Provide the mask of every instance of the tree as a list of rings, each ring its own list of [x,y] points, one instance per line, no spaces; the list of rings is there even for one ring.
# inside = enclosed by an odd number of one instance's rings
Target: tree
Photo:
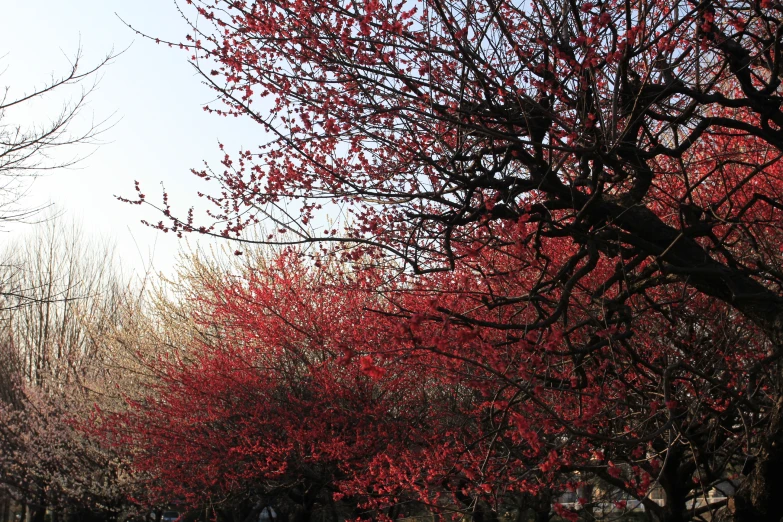
[[[326,512],[330,519],[338,516],[333,502],[338,499],[339,483],[354,468],[364,466],[374,455],[394,452],[389,446],[418,438],[417,419],[425,415],[411,406],[427,395],[415,393],[426,381],[416,366],[386,373],[367,358],[349,363],[353,351],[371,342],[384,344],[391,332],[378,327],[350,334],[352,323],[369,324],[376,314],[364,311],[362,305],[375,297],[362,291],[337,293],[332,285],[341,277],[307,271],[300,258],[290,253],[263,263],[254,274],[246,270],[240,277],[225,279],[225,274],[195,261],[188,295],[201,333],[192,337],[189,344],[149,361],[151,372],[160,376],[147,395],[131,399],[127,411],[109,412],[101,424],[105,436],[119,449],[129,453],[137,471],[149,478],[148,501],[153,505],[175,497],[194,505],[223,504],[232,497],[258,495],[288,504],[294,520],[309,520],[314,511]],[[248,309],[247,292],[254,294],[252,306]]]
[[[664,316],[670,306],[680,311],[693,291],[704,307],[721,302],[751,322],[765,339],[737,362],[756,361],[738,372],[738,382],[726,391],[749,390],[744,399],[758,407],[759,436],[749,451],[759,459],[735,500],[736,520],[778,519],[783,509],[769,498],[780,482],[783,405],[769,379],[776,380],[783,330],[781,299],[781,167],[783,114],[780,103],[780,6],[773,1],[699,2],[604,2],[536,0],[527,3],[437,0],[418,2],[194,2],[197,14],[212,24],[196,23],[185,43],[203,77],[218,93],[224,105],[207,109],[224,116],[250,116],[273,137],[259,148],[226,155],[221,168],[194,172],[220,188],[205,191],[214,222],[173,215],[165,193],[159,228],[179,233],[197,231],[242,239],[242,231],[265,219],[297,236],[298,242],[339,241],[349,256],[399,260],[410,271],[421,274],[452,270],[484,281],[473,308],[451,307],[464,301],[444,299],[435,307],[450,323],[538,337],[536,347],[556,343],[571,352],[601,353],[597,345],[622,346],[625,336],[638,337],[645,321],[632,313],[644,306]],[[337,208],[348,218],[323,230],[322,211]],[[513,292],[499,283],[511,269],[527,272]],[[672,377],[683,365],[680,358],[665,364],[662,377]],[[476,352],[474,363],[490,360],[493,350]],[[482,265],[470,262],[478,253],[486,264]],[[138,204],[148,200],[139,189]]]
[[[118,458],[116,453],[98,443],[97,439],[88,438],[74,425],[82,412],[71,403],[47,396],[38,388],[27,386],[18,391],[16,404],[0,403],[0,465],[0,490],[11,495],[16,501],[30,508],[32,520],[36,522],[43,521],[47,508],[52,513],[52,517],[67,520],[80,520],[88,513],[98,513],[106,520],[116,517],[128,503],[126,496],[132,490],[133,480],[124,461]],[[70,399],[77,398],[80,391],[70,389],[64,391]]]
[[[0,87],[0,162],[0,223],[24,222],[33,218],[43,208],[28,208],[21,204],[32,180],[46,171],[73,166],[85,155],[77,149],[81,145],[95,146],[100,135],[108,128],[108,119],[80,126],[79,117],[84,110],[100,70],[112,61],[116,55],[110,53],[92,67],[85,68],[82,62],[82,55],[80,49],[70,61],[67,71],[62,75],[54,76],[46,83],[21,94],[10,86]],[[67,93],[75,86],[82,86],[74,100],[65,102],[60,112],[56,114],[46,124],[35,124],[21,121],[26,111],[42,100],[56,100],[61,93]]]
[[[307,520],[315,511],[380,516],[421,504],[436,512],[462,511],[488,521],[504,508],[533,509],[547,521],[553,500],[566,491],[584,490],[597,480],[604,489],[617,489],[641,503],[660,520],[691,520],[725,507],[727,501],[696,505],[713,487],[737,477],[750,449],[763,440],[764,419],[736,386],[761,351],[752,326],[729,326],[730,308],[690,297],[677,310],[647,311],[638,336],[604,333],[583,350],[563,350],[557,335],[518,337],[491,326],[467,326],[436,310],[445,300],[453,310],[476,307],[477,281],[456,272],[407,281],[389,280],[389,272],[322,259],[313,266],[302,251],[289,251],[270,259],[251,257],[230,271],[194,262],[185,298],[201,331],[172,352],[147,360],[150,374],[161,375],[148,394],[132,398],[129,410],[106,414],[102,431],[148,480],[151,504],[174,495],[198,506],[258,495],[296,506],[297,520]],[[509,292],[526,284],[522,271],[512,269],[503,279]],[[656,483],[667,493],[662,507],[647,497]],[[763,377],[764,393],[778,395],[774,378]],[[575,514],[554,502],[564,517]],[[585,510],[594,502],[582,494]]]
[[[4,303],[8,334],[22,358],[23,377],[27,381],[43,388],[77,383],[100,365],[100,338],[108,334],[118,322],[129,293],[117,263],[110,261],[115,258],[112,244],[107,242],[88,241],[78,224],[51,217],[36,227],[23,239],[9,245],[3,256],[8,264],[4,277],[6,293]]]
[[[125,462],[116,453],[80,428],[90,418],[96,405],[109,402],[103,397],[113,384],[108,366],[111,357],[104,339],[124,324],[124,313],[136,300],[122,282],[110,248],[96,248],[93,254],[77,225],[67,226],[59,220],[49,220],[35,227],[25,241],[9,245],[4,257],[22,269],[9,269],[4,306],[2,312],[2,339],[0,358],[3,363],[0,396],[0,491],[30,509],[33,520],[41,522],[48,508],[53,516],[81,518],[90,511],[112,518],[128,505],[127,497],[133,490],[133,477],[128,473]]]
[[[92,404],[89,387],[104,382],[94,339],[116,326],[118,308],[125,295],[106,259],[90,259],[78,250],[79,234],[75,229],[65,232],[53,213],[45,218],[23,201],[33,180],[46,172],[73,166],[86,156],[110,125],[109,120],[85,121],[82,117],[89,97],[96,85],[100,70],[115,58],[112,52],[91,67],[84,67],[80,49],[70,62],[65,73],[23,93],[20,86],[3,86],[0,95],[0,227],[15,222],[27,223],[47,219],[48,232],[29,238],[25,245],[9,245],[3,254],[0,314],[0,492],[3,498],[0,516],[4,521],[9,515],[6,495],[31,508],[33,520],[42,520],[48,506],[53,516],[93,509],[115,514],[124,503],[125,488],[122,461],[77,430],[74,423],[88,414]],[[36,123],[29,120],[42,106],[63,100],[61,109],[44,122]]]

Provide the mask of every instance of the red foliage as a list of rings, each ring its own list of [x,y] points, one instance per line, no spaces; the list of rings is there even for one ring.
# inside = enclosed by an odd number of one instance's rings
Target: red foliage
[[[667,323],[666,313],[646,310],[634,335],[621,323],[575,346],[577,337],[552,328],[529,335],[497,327],[526,312],[507,306],[492,311],[482,306],[469,323],[459,320],[479,303],[488,283],[514,295],[530,283],[527,272],[515,269],[484,280],[461,271],[387,281],[388,274],[378,269],[353,269],[333,261],[316,268],[303,254],[291,250],[266,267],[249,267],[239,276],[207,283],[197,296],[202,308],[196,319],[211,336],[204,336],[181,357],[159,360],[165,378],[145,401],[132,404],[129,412],[109,420],[116,445],[133,448],[136,469],[151,476],[150,492],[164,498],[173,494],[195,504],[252,488],[281,493],[305,485],[323,502],[340,501],[364,508],[381,508],[410,499],[441,507],[469,504],[477,497],[492,504],[541,491],[543,482],[558,491],[582,482],[573,471],[589,472],[641,499],[660,475],[664,451],[679,450],[681,457],[669,455],[667,471],[683,477],[687,493],[699,485],[684,479],[700,475],[707,485],[725,479],[725,466],[742,458],[737,448],[752,442],[753,433],[728,433],[748,404],[732,383],[757,360],[752,330],[719,331],[721,325],[688,316],[685,307]],[[686,472],[693,451],[698,451],[704,465]],[[696,298],[687,300],[697,315],[705,310]],[[672,446],[671,433],[683,439]]]
[[[289,362],[268,374],[243,368],[248,387],[269,395],[265,380],[291,390],[305,380],[351,404],[366,404],[346,425],[363,426],[418,412],[427,429],[393,430],[373,442],[374,457],[355,470],[344,467],[367,448],[357,441],[343,443],[353,451],[332,461],[341,493],[373,499],[413,490],[430,501],[440,487],[460,498],[537,489],[532,476],[586,470],[639,497],[657,477],[667,484],[667,497],[681,513],[688,494],[731,474],[744,451],[783,464],[768,434],[783,431],[783,407],[773,369],[783,343],[781,159],[783,141],[781,11],[774,2],[609,1],[605,2],[534,0],[523,5],[500,1],[343,2],[336,0],[217,1],[193,4],[201,20],[185,45],[224,105],[205,108],[220,115],[249,116],[272,137],[257,149],[225,154],[221,169],[194,172],[219,188],[205,191],[214,224],[173,216],[165,194],[160,229],[237,237],[263,219],[288,237],[270,236],[257,242],[339,242],[340,249],[325,251],[343,261],[376,266],[331,284],[329,293],[291,273],[287,279],[264,275],[308,299],[286,308],[259,274],[215,291],[214,320],[236,336],[220,350],[237,350],[258,343],[284,360],[301,358],[286,339],[305,339],[318,364],[306,357],[308,372],[278,383]],[[767,498],[775,485],[760,476],[767,464],[758,466],[738,510],[750,521],[768,509],[751,499]],[[256,360],[248,354],[218,358],[207,346],[194,366]],[[278,451],[264,470],[278,478],[297,468]],[[311,398],[284,399],[310,413],[338,408]],[[192,366],[172,363],[166,395]],[[345,220],[325,226],[324,213],[338,208]],[[301,436],[331,448],[317,429]],[[249,309],[266,318],[263,326],[254,321]],[[438,402],[426,397],[430,388],[438,390]],[[309,450],[290,453],[303,462]]]

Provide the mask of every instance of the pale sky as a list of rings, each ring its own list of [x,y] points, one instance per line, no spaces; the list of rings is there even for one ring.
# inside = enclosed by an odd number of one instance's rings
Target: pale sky
[[[184,210],[195,202],[199,181],[188,172],[206,160],[216,163],[219,157],[218,140],[226,144],[228,150],[253,147],[264,140],[261,129],[248,120],[224,119],[204,112],[201,107],[214,99],[214,94],[201,84],[187,60],[189,54],[137,37],[119,18],[150,35],[180,41],[188,32],[172,0],[4,0],[0,26],[0,86],[11,86],[11,96],[17,96],[68,69],[68,61],[82,45],[84,65],[94,64],[111,51],[127,50],[103,71],[98,89],[91,96],[82,124],[111,117],[115,124],[103,137],[104,143],[76,169],[55,172],[35,182],[28,197],[30,206],[51,201],[67,214],[81,220],[88,233],[115,239],[124,267],[140,270],[154,252],[153,270],[168,272],[182,243],[172,236],[151,230],[140,223],[141,218],[156,222],[161,218],[153,209],[119,203],[114,194],[134,197],[133,182],[138,179],[150,200],[160,202],[161,181],[171,196],[174,208]],[[17,226],[0,235],[0,245],[24,235],[24,227]],[[46,111],[58,111],[61,101],[28,117],[44,124]]]

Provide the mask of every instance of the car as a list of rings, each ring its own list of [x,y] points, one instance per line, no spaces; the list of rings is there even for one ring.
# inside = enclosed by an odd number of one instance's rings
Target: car
[[[177,521],[180,517],[180,513],[177,511],[169,510],[171,511],[165,511],[163,512],[161,517],[160,522],[173,522]]]

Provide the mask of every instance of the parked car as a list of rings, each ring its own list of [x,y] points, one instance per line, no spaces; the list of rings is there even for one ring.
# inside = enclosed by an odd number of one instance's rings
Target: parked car
[[[177,521],[180,517],[180,513],[176,511],[164,511],[161,517],[161,518],[160,522],[173,522]]]

